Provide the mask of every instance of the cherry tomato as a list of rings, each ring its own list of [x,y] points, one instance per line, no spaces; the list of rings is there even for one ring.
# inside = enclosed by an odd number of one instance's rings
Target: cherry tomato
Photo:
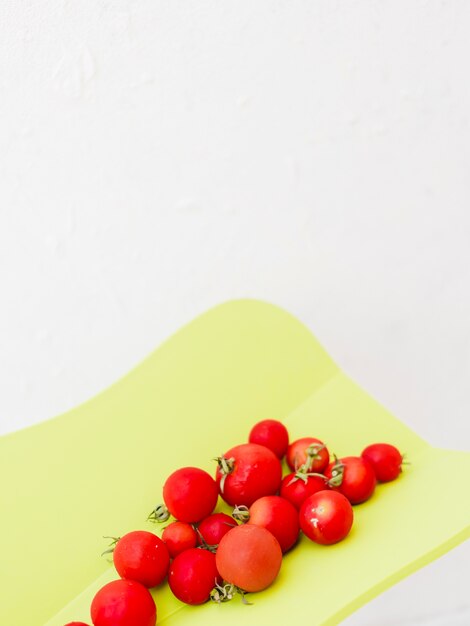
[[[180,553],[188,549],[197,547],[198,541],[198,536],[192,525],[185,522],[176,521],[169,524],[164,530],[162,534],[162,539],[165,543],[168,549],[171,558],[175,558]]]
[[[276,420],[268,419],[258,422],[251,430],[249,436],[249,442],[258,444],[266,447],[273,451],[276,456],[280,459],[282,459],[286,453],[289,442],[288,432],[284,424]]]
[[[245,524],[233,528],[222,538],[215,556],[218,571],[224,580],[248,592],[256,592],[266,588],[274,581],[280,569],[282,560],[282,553],[279,543],[272,533],[266,529],[255,525]]]
[[[311,495],[322,490],[328,489],[327,479],[320,476],[313,476],[300,472],[297,473],[293,472],[284,477],[281,483],[280,496],[284,498],[290,502],[299,510],[303,502]]]
[[[169,552],[165,543],[153,533],[146,531],[131,531],[118,540],[113,553],[113,561],[118,574],[123,578],[139,582],[146,587],[154,587],[163,581],[167,573],[170,561]]]
[[[153,599],[148,589],[136,581],[120,579],[110,582],[100,589],[94,597],[91,606],[91,618],[94,626],[156,626],[156,607]]]
[[[272,451],[265,447],[258,444],[247,443],[233,447],[222,457],[218,459],[219,466],[216,473],[216,480],[219,485],[219,490],[224,500],[232,506],[239,505],[251,506],[254,501],[263,496],[275,494],[279,488],[282,476],[282,469],[280,461]]]
[[[216,565],[215,555],[207,550],[197,548],[193,548],[180,553],[171,564],[168,579],[169,585],[173,593],[178,599],[187,604],[194,605],[201,604],[207,601],[213,588],[221,581]]]
[[[361,456],[371,464],[374,470],[377,480],[381,482],[387,482],[396,479],[402,470],[401,468],[403,460],[403,456],[395,446],[384,443],[377,443],[369,446],[364,449]]]
[[[193,467],[186,467],[178,470],[171,474],[164,484],[163,491],[163,497],[166,505],[170,513],[180,521],[191,523],[198,522],[211,514],[216,505],[218,497],[218,486],[209,474],[201,469]]]
[[[283,553],[288,550],[296,543],[299,533],[299,525],[298,512],[294,506],[282,497],[274,495],[275,496],[265,496],[255,501],[249,509],[249,521],[246,523],[265,528],[272,533],[279,543]]]
[[[351,528],[353,521],[353,510],[351,505],[347,498],[340,493],[329,490],[324,490],[316,493],[305,500],[299,512],[300,527],[303,532],[308,538],[317,543],[325,545],[333,544],[339,542],[347,536]]]
[[[236,519],[224,513],[214,513],[203,520],[198,527],[198,532],[200,536],[199,543],[203,542],[209,546],[217,546],[222,538],[229,530],[237,525]]]
[[[306,472],[311,472],[322,473],[329,462],[329,453],[324,443],[318,439],[310,437],[306,437],[297,440],[290,444],[287,451],[286,458],[288,465],[292,471],[300,470]]]
[[[351,504],[358,504],[365,501],[371,497],[375,489],[376,483],[376,479],[372,465],[364,459],[360,457],[351,456],[342,458],[331,463],[325,471],[325,475],[329,480],[331,487],[342,494],[347,497]]]

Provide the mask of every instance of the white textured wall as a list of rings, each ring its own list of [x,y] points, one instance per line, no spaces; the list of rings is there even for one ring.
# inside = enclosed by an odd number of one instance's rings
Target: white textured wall
[[[279,303],[304,320],[343,367],[367,389],[433,444],[462,449],[470,448],[469,394],[470,366],[470,83],[468,76],[470,9],[469,1],[201,0],[196,1],[2,0],[0,12],[0,431],[5,432],[65,411],[123,375],[174,330],[207,307],[231,297],[251,296]],[[464,546],[395,587],[345,622],[351,626],[461,626],[470,623],[468,588],[470,546]]]

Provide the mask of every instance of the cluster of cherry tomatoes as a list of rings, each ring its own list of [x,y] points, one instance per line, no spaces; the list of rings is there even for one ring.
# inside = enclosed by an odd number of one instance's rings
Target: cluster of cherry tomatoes
[[[202,604],[210,599],[218,603],[230,600],[238,593],[246,604],[245,593],[262,591],[274,581],[280,569],[283,555],[295,545],[301,530],[311,541],[325,545],[336,543],[347,536],[353,524],[353,506],[372,497],[377,481],[386,482],[395,479],[401,471],[403,456],[394,446],[381,443],[368,446],[360,456],[350,456],[330,461],[330,453],[322,440],[307,436],[290,443],[286,426],[275,420],[262,420],[251,429],[248,442],[235,446],[218,458],[215,479],[202,469],[191,467],[180,468],[167,478],[163,488],[163,504],[156,507],[148,518],[160,522],[167,522],[171,516],[176,519],[165,526],[161,538],[149,531],[133,531],[116,540],[113,550],[114,565],[120,578],[107,584],[98,591],[91,604],[91,618],[94,626],[155,626],[158,612],[149,589],[160,584],[167,578],[170,589],[179,600],[190,605]],[[219,496],[234,509],[231,515],[214,512]],[[282,478],[282,461],[284,457],[291,472]],[[89,626],[81,622],[72,622],[65,626]]]

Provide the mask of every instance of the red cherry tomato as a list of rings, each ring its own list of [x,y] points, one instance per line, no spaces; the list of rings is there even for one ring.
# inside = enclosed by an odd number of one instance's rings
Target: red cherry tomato
[[[300,510],[299,517],[301,529],[306,536],[313,541],[320,544],[327,545],[333,544],[339,542],[347,536],[351,528],[353,521],[353,510],[351,505],[347,498],[338,492],[328,490],[316,492],[305,500]]]
[[[290,502],[299,510],[303,502],[311,495],[319,491],[329,489],[326,478],[319,476],[312,476],[299,472],[297,473],[293,472],[284,477],[281,483],[280,496],[284,498]]]
[[[187,604],[194,605],[201,604],[207,601],[213,588],[222,581],[221,580],[216,565],[215,555],[207,550],[197,548],[193,548],[180,553],[171,564],[168,579],[169,585],[173,593],[178,599]]]
[[[279,496],[265,496],[255,501],[249,509],[249,521],[246,523],[265,528],[272,533],[279,543],[283,553],[288,550],[296,543],[299,533],[299,526],[298,511],[290,502]]]
[[[329,462],[329,453],[324,443],[318,439],[310,437],[306,437],[297,440],[289,445],[286,456],[287,463],[292,471],[296,471],[300,469],[305,472],[311,472],[322,473]]]
[[[396,479],[402,470],[401,468],[403,460],[403,456],[395,446],[384,443],[377,443],[369,446],[364,449],[361,456],[371,464],[374,470],[377,480],[381,482],[387,482]]]
[[[332,462],[325,471],[325,476],[327,477],[332,488],[341,493],[349,500],[351,504],[358,504],[365,501],[371,497],[375,489],[376,483],[376,478],[372,467],[369,462],[360,457],[351,456],[342,458],[338,461]]]
[[[198,531],[200,536],[199,543],[203,542],[209,546],[217,546],[220,542],[222,538],[229,530],[237,525],[236,519],[224,513],[215,513],[204,519],[198,526]]]
[[[171,514],[180,521],[191,523],[198,522],[211,514],[216,505],[218,497],[218,489],[217,485],[210,475],[201,469],[193,467],[186,467],[178,470],[171,474],[164,484],[163,491],[163,496],[166,506]]]
[[[280,569],[282,560],[282,553],[278,540],[266,529],[255,525],[245,524],[232,529],[221,539],[216,555],[216,564],[222,578],[228,582],[247,592],[256,592],[266,588],[274,581]]]
[[[91,618],[94,626],[156,626],[156,607],[153,599],[147,588],[135,581],[120,579],[108,583],[97,592],[91,604]]]
[[[222,457],[218,458],[219,466],[216,473],[216,480],[219,485],[219,490],[224,500],[232,506],[239,505],[251,506],[255,500],[266,495],[273,495],[278,491],[282,476],[282,469],[280,461],[272,451],[265,447],[258,444],[247,443],[233,447]]]
[[[249,436],[249,442],[258,444],[266,447],[273,451],[276,456],[280,459],[282,459],[286,453],[289,442],[288,432],[284,424],[276,420],[268,419],[258,422],[251,430]]]
[[[168,549],[171,558],[175,558],[180,553],[188,549],[197,547],[198,541],[198,536],[192,525],[185,522],[176,521],[169,524],[164,530],[162,534],[162,539],[165,543]]]
[[[134,531],[128,533],[118,540],[113,553],[113,559],[116,570],[121,578],[137,581],[147,587],[153,587],[161,583],[166,576],[170,561],[170,557],[167,547],[163,541],[153,533],[146,531]]]

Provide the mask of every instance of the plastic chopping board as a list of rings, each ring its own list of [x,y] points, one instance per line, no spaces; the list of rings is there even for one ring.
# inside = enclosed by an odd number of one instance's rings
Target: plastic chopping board
[[[302,537],[297,547],[285,556],[279,577],[267,591],[250,595],[251,607],[236,600],[222,605],[185,606],[173,597],[165,584],[153,590],[158,612],[158,623],[173,626],[288,624],[292,619],[314,626],[332,626],[388,587],[462,542],[470,533],[470,499],[459,485],[467,485],[470,478],[470,454],[433,448],[368,395],[336,366],[308,329],[289,314],[270,304],[242,299],[217,306],[180,330],[127,376],[91,400],[57,418],[0,438],[0,500],[1,516],[0,551],[0,624],[11,626],[62,626],[73,619],[90,623],[89,606],[96,589],[117,576],[109,562],[99,554],[107,547],[103,535],[119,536],[133,529],[159,530],[145,519],[154,505],[161,501],[162,484],[171,471],[185,465],[196,465],[214,473],[214,458],[237,443],[245,442],[252,424],[264,418],[278,418],[287,425],[292,439],[310,435],[321,439],[338,455],[359,454],[368,443],[384,441],[395,444],[411,462],[397,481],[378,486],[372,500],[355,507],[355,523],[347,540],[330,547],[315,545]]]

